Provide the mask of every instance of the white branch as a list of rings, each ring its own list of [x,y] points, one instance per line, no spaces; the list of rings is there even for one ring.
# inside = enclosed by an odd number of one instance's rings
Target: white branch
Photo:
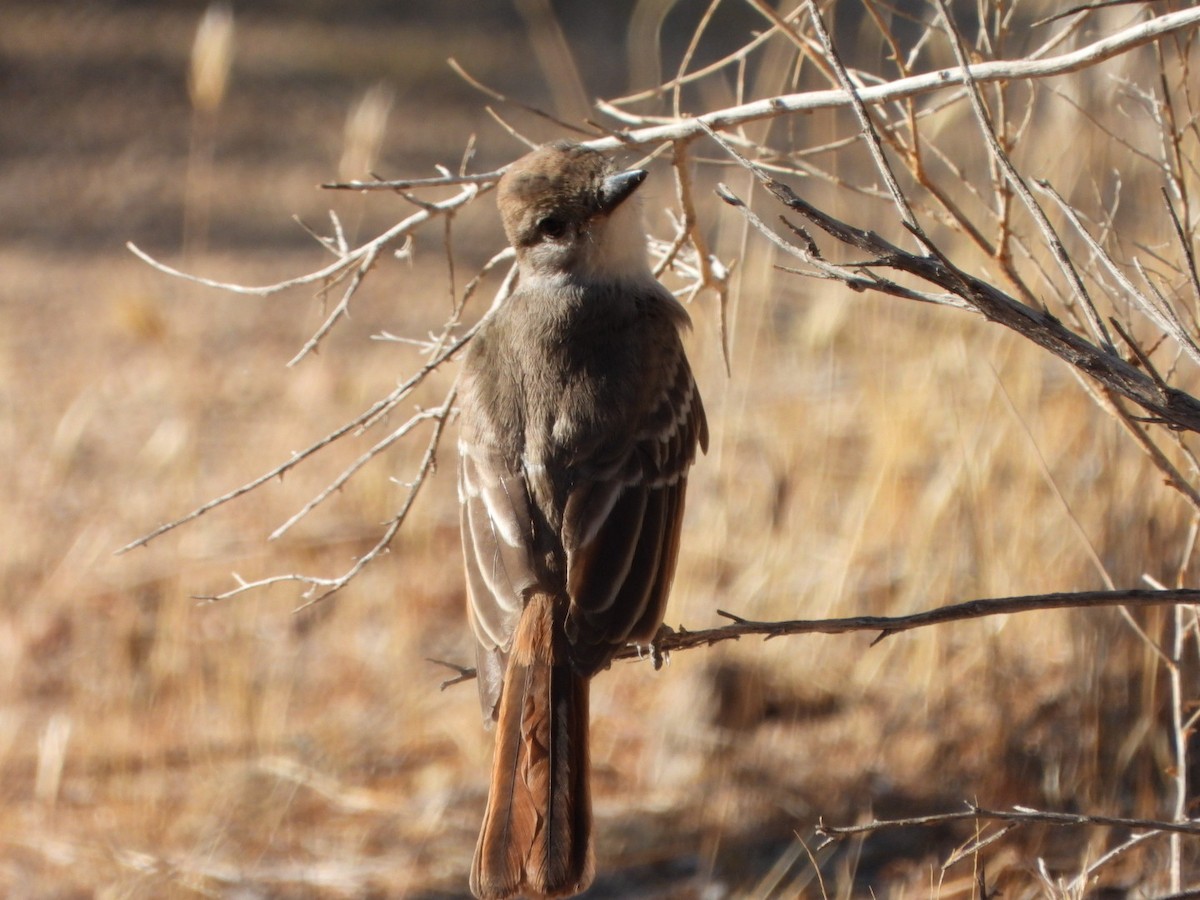
[[[377,255],[388,244],[409,233],[434,216],[451,212],[472,201],[479,194],[489,189],[491,185],[467,184],[460,192],[445,200],[429,204],[370,241],[365,243],[328,266],[304,275],[267,285],[255,286],[219,281],[183,272],[153,258],[130,241],[125,246],[147,264],[164,273],[201,285],[239,294],[258,296],[269,296],[291,288],[320,282],[340,275],[351,267]]]
[[[978,84],[1051,77],[1078,71],[1175,32],[1200,26],[1200,7],[1158,16],[1123,30],[1072,52],[1039,60],[996,60],[969,66],[970,78]],[[850,107],[854,100],[842,90],[824,90],[777,96],[724,109],[693,118],[640,128],[612,137],[584,142],[587,146],[600,150],[611,150],[632,144],[640,145],[685,139],[702,131],[701,122],[716,130],[725,130],[751,122],[784,114]],[[863,103],[877,105],[965,84],[964,73],[957,67],[938,70],[860,89],[857,94]],[[623,113],[620,120],[633,125],[651,120]]]

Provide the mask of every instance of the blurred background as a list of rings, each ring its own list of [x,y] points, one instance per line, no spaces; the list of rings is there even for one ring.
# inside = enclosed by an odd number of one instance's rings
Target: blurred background
[[[7,0],[0,7],[0,455],[0,893],[14,897],[464,897],[491,752],[472,684],[439,690],[449,671],[427,660],[473,661],[463,606],[451,444],[393,548],[337,596],[298,613],[303,587],[287,582],[210,605],[193,599],[278,573],[340,574],[374,544],[413,476],[426,438],[393,448],[279,542],[265,538],[383,433],[352,437],[263,488],[121,557],[113,552],[142,533],[258,476],[367,408],[424,361],[414,346],[370,339],[383,331],[421,339],[441,326],[466,281],[504,243],[490,198],[422,232],[404,259],[384,258],[319,353],[286,367],[337,300],[304,288],[266,298],[223,293],[163,275],[131,256],[126,240],[188,273],[262,285],[320,268],[332,258],[292,217],[328,235],[334,210],[351,244],[372,237],[413,210],[400,196],[323,192],[317,185],[337,178],[431,176],[436,164],[489,172],[525,149],[485,112],[489,105],[535,141],[564,135],[558,126],[477,92],[447,66],[451,57],[490,88],[579,122],[592,100],[650,87],[674,73],[708,4],[696,2],[258,2],[237,4],[196,62],[203,3]],[[985,883],[1023,897],[1041,892],[1035,860],[1054,878],[1071,879],[1127,833],[1025,827],[954,867],[940,865],[976,828],[900,829],[818,850],[814,825],[959,809],[964,801],[1134,816],[1167,816],[1171,756],[1164,685],[1155,656],[1115,611],[1058,611],[924,629],[870,646],[870,634],[750,640],[676,654],[661,672],[636,661],[616,664],[592,688],[598,877],[590,897],[969,896]],[[1186,577],[1188,511],[1065,367],[970,315],[855,294],[773,271],[778,258],[706,189],[719,176],[749,194],[745,172],[701,166],[700,214],[715,253],[739,264],[728,316],[732,374],[725,374],[717,303],[709,291],[695,299],[689,348],[709,413],[714,444],[693,475],[682,559],[667,623],[696,629],[720,625],[717,608],[755,619],[907,613],[968,598],[1137,585],[1145,572],[1171,585]],[[1019,158],[1078,202],[1108,210],[1117,148],[1096,120],[1119,80],[1144,76],[1148,50],[1080,87],[1023,90],[1037,115]],[[819,85],[782,40],[748,61],[742,86],[752,98]],[[750,5],[724,2],[695,49],[694,69],[742,47],[766,22]],[[1118,891],[1163,884],[1165,841],[1150,841],[1104,868],[1101,884]],[[850,60],[875,72],[888,52],[857,2],[829,14]],[[967,187],[987,164],[961,104],[936,122]],[[820,114],[775,123],[773,141],[818,146],[854,134],[844,115]],[[820,181],[808,195],[860,225],[890,221],[887,203]],[[646,190],[650,231],[671,238],[672,172],[659,163]],[[692,113],[734,104],[740,88],[730,74],[684,95]],[[874,181],[860,149],[830,149],[821,164],[846,180]],[[906,41],[918,40],[930,8],[919,2],[881,9]],[[1154,169],[1135,160],[1120,170],[1130,197],[1157,195]],[[1135,17],[1120,11],[1072,35],[1079,44]],[[414,403],[436,404],[456,374],[449,366]],[[1146,634],[1163,637],[1165,613],[1138,614]],[[1027,3],[1013,16],[1027,26],[1052,4]],[[467,318],[480,314],[500,279],[491,278]]]

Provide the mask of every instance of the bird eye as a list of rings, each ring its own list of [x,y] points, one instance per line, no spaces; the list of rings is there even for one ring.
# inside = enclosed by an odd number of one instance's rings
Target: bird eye
[[[542,236],[554,239],[562,237],[567,232],[567,224],[565,220],[554,216],[547,216],[538,221],[537,226],[538,231]]]

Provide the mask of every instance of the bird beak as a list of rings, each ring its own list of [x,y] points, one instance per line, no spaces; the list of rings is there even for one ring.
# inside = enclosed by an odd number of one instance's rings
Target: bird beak
[[[605,214],[610,213],[629,197],[644,180],[648,174],[646,170],[636,169],[618,173],[607,177],[602,183],[599,194],[600,211]]]

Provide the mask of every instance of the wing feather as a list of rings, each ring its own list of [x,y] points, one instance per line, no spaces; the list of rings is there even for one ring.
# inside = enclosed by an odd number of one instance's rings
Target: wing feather
[[[707,448],[707,419],[690,369],[680,346],[672,364],[663,373],[662,386],[621,454],[602,455],[608,465],[581,471],[565,503],[562,532],[567,561],[567,587],[571,601],[566,633],[574,648],[576,664],[589,673],[605,666],[615,649],[631,639],[650,640],[660,626],[677,558],[687,472],[695,458],[697,446]]]

